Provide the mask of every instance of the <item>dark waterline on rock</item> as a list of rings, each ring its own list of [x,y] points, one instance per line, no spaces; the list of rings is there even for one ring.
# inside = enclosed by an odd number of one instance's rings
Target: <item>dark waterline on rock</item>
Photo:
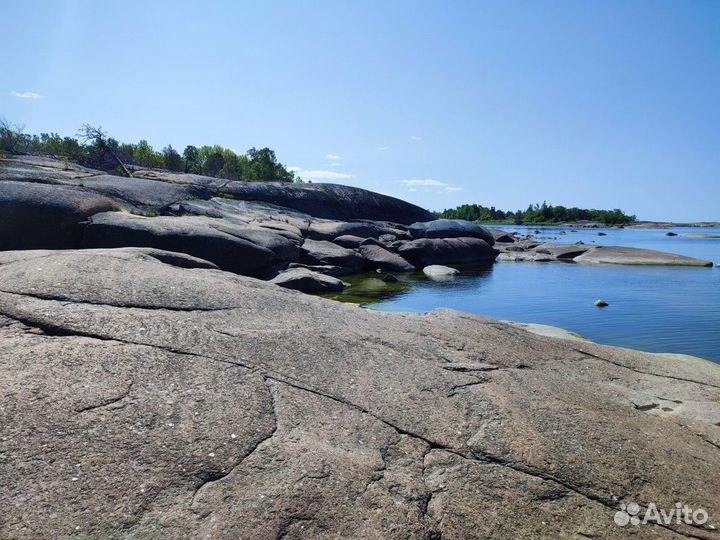
[[[590,265],[559,263],[497,263],[486,267],[464,268],[461,276],[445,281],[431,281],[421,274],[399,275],[400,283],[386,285],[378,274],[343,278],[353,284],[338,298],[365,304],[370,308],[386,311],[426,311],[443,307],[465,311],[497,319],[557,326],[570,330],[596,342],[650,351],[689,354],[720,362],[720,268]],[[683,235],[696,232],[717,233],[717,229],[671,229],[680,236],[665,237],[666,230],[591,229],[545,228],[535,237],[547,241],[595,243],[605,245],[621,245],[661,250],[720,262],[720,239],[687,238]],[[609,307],[599,309],[592,304],[599,298],[608,301]],[[512,228],[505,229],[531,234],[536,228]],[[605,232],[608,236],[598,237],[597,232]]]

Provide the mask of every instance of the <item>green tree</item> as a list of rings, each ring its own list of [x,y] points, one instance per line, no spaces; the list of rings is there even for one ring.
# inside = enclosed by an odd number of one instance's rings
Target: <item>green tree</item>
[[[175,172],[183,170],[182,158],[178,152],[170,145],[169,145],[162,149],[162,154],[164,166],[167,169]]]

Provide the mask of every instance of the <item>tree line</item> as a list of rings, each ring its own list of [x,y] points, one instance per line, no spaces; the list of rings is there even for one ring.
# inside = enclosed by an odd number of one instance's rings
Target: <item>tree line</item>
[[[170,145],[156,151],[145,139],[135,143],[123,143],[109,136],[102,129],[85,124],[74,137],[63,137],[56,133],[26,134],[22,127],[12,125],[0,118],[0,152],[12,154],[37,154],[48,155],[118,175],[131,175],[133,167],[165,169],[170,171],[190,173],[232,180],[297,182],[302,181],[278,161],[275,152],[269,148],[251,148],[244,154],[237,154],[231,150],[218,145],[186,146],[182,154]]]
[[[569,208],[560,205],[554,206],[544,202],[540,204],[530,204],[526,210],[508,211],[498,210],[494,207],[486,207],[476,204],[465,204],[452,209],[447,209],[438,213],[438,217],[449,219],[461,219],[480,222],[502,222],[518,224],[558,223],[562,222],[593,221],[611,225],[620,225],[635,222],[637,218],[633,215],[628,215],[619,209],[608,210],[584,209],[575,207]]]

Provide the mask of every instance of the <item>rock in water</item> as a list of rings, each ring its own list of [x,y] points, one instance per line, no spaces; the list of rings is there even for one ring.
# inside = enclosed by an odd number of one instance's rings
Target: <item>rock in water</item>
[[[605,300],[599,299],[595,301],[594,304],[597,307],[604,307],[608,306],[608,304]]]
[[[672,237],[678,236],[678,234],[671,231],[665,234],[665,236]]]
[[[685,256],[645,249],[625,247],[615,247],[611,246],[607,247],[597,246],[587,250],[585,253],[572,259],[577,263],[599,264],[644,265],[687,266],[696,266],[705,267],[712,266],[712,262]]]
[[[720,471],[718,439],[720,367],[688,357],[668,357],[537,335],[496,321],[443,309],[426,314],[379,313],[288,291],[270,283],[196,265],[184,254],[162,260],[145,250],[113,250],[0,253],[0,425],[0,497],[4,501],[0,530],[1,538],[380,538],[625,538],[629,532],[612,521],[622,502],[649,501],[670,512],[678,500],[704,508],[718,527]],[[715,531],[673,522],[666,526],[633,529],[642,538],[718,537]],[[662,407],[642,411],[635,406],[641,395],[662,397]],[[673,474],[648,474],[670,458]]]
[[[454,276],[460,273],[457,269],[441,265],[430,265],[423,268],[423,273],[427,276],[432,278],[436,277],[440,277],[445,278]]]

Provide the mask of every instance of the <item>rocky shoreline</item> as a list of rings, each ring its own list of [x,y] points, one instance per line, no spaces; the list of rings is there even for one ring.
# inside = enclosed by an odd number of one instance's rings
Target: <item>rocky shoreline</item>
[[[574,260],[596,252],[604,264],[608,248],[574,254],[554,246],[540,248],[469,223],[437,221],[406,202],[343,186],[231,185],[220,180],[150,171],[126,180],[39,157],[0,160],[0,467],[0,538],[545,538],[720,538],[720,367],[692,357],[667,357],[592,343],[449,310],[420,314],[381,314],[287,289],[333,290],[347,273],[374,268],[386,273],[420,270],[443,277],[442,265],[493,260],[508,253]],[[677,501],[708,512],[706,524],[675,522],[623,527],[613,519],[631,503],[671,510]]]
[[[436,220],[431,213],[401,200],[356,188],[329,184],[246,183],[157,170],[134,170],[135,178],[117,177],[48,158],[26,156],[0,159],[0,250],[146,247],[187,254],[208,261],[221,270],[261,278],[283,286],[314,292],[335,290],[344,284],[337,277],[374,270],[385,272],[420,272],[425,266],[475,264],[494,261],[573,262],[600,264],[639,264],[712,266],[711,262],[654,251],[628,248],[540,243],[460,220]]]

